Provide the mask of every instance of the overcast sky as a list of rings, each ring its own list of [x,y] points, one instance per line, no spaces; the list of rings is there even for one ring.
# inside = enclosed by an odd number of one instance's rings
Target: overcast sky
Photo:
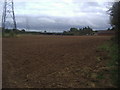
[[[110,27],[109,20],[109,16],[107,13],[108,10],[111,5],[112,4],[107,2],[111,0],[14,0],[15,13],[16,17],[17,27],[21,29],[25,29],[23,28],[30,30],[45,31],[58,32],[68,30],[72,27],[80,28],[85,26],[89,26],[94,29],[100,30],[105,29]],[[4,3],[0,0],[0,8],[2,8],[3,4]],[[1,16],[1,12],[0,14]]]

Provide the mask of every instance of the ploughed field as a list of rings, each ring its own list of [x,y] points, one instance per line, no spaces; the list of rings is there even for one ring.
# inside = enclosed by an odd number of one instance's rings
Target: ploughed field
[[[112,86],[108,77],[104,77],[106,78],[100,80],[96,78],[98,73],[96,72],[99,68],[104,67],[107,60],[107,58],[104,58],[100,60],[102,61],[98,61],[98,57],[101,56],[107,57],[105,56],[105,52],[101,52],[97,50],[98,47],[103,44],[107,41],[110,40],[110,36],[55,36],[29,35],[25,35],[27,36],[22,36],[15,38],[3,38],[3,48],[2,53],[3,58],[2,62],[3,68],[3,88],[81,88],[86,87],[84,88],[95,87],[112,87]]]

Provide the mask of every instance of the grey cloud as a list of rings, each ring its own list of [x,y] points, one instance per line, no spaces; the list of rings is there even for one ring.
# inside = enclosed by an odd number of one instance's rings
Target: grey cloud
[[[99,7],[100,5],[96,2],[87,2],[82,5],[86,6],[91,7]],[[88,7],[86,7],[86,8],[87,8]]]
[[[31,29],[36,30],[40,30],[44,31],[44,30],[56,32],[61,31],[68,30],[72,27],[80,28],[85,26],[89,26],[93,28],[94,29],[101,29],[108,28],[109,26],[106,22],[107,20],[108,19],[102,17],[101,19],[100,17],[92,18],[86,17],[86,20],[85,18],[81,19],[79,17],[69,18],[61,17],[63,18],[57,17],[49,17],[43,16],[33,17],[27,16],[29,17],[26,17],[30,19],[26,19],[24,16],[20,16],[16,18],[19,20],[19,18],[25,18],[20,20],[24,20],[20,22],[17,22],[17,26],[20,28],[30,29],[33,30]],[[55,22],[50,22],[53,21]],[[105,20],[103,19],[107,19]]]
[[[105,13],[104,9],[102,8],[106,8],[100,5],[96,2],[86,2],[84,3],[80,4],[82,3],[77,3],[78,7],[77,11],[74,12],[78,12],[91,13],[95,13],[100,12],[101,13]]]
[[[40,30],[45,31],[43,30],[58,32],[56,31],[61,31],[68,30],[72,27],[80,28],[85,26],[89,26],[93,28],[94,29],[105,29],[109,27],[110,27],[109,22],[109,17],[106,13],[105,10],[103,10],[104,7],[100,5],[98,4],[100,3],[94,2],[87,2],[81,3],[80,0],[74,0],[73,3],[77,8],[72,10],[76,15],[74,16],[71,17],[67,16],[63,17],[65,16],[50,16],[49,13],[47,16],[46,14],[32,15],[32,13],[28,15],[27,15],[25,10],[27,10],[25,9],[30,7],[27,7],[25,2],[16,2],[15,5],[16,8],[15,9],[17,25],[18,28],[23,29]],[[44,9],[42,8],[37,8],[36,11],[38,11],[38,12],[46,10],[44,7]],[[83,13],[86,15],[78,15],[76,14],[81,14]],[[49,10],[48,8],[47,10]],[[62,14],[64,15],[64,13]]]

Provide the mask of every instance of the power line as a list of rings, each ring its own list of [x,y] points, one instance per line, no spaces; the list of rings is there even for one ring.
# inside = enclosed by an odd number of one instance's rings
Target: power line
[[[11,28],[10,29],[16,30],[17,29],[15,17],[14,9],[14,5],[13,0],[4,0],[3,12],[2,17],[2,28],[3,30]]]

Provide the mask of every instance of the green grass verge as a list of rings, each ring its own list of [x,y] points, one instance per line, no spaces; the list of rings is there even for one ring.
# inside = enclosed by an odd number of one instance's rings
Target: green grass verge
[[[17,37],[17,34],[15,32],[12,32],[8,33],[3,33],[2,37],[8,38],[13,37]]]
[[[118,45],[115,43],[114,42],[112,39],[110,41],[105,43],[98,48],[99,50],[103,51],[107,51],[108,53],[108,57],[109,55],[111,59],[109,61],[107,65],[109,67],[115,67],[111,69],[110,72],[110,78],[111,78],[113,82],[112,82],[115,86],[119,86],[118,83],[118,72],[119,74],[118,67]],[[98,78],[102,78],[102,75],[99,75]]]

